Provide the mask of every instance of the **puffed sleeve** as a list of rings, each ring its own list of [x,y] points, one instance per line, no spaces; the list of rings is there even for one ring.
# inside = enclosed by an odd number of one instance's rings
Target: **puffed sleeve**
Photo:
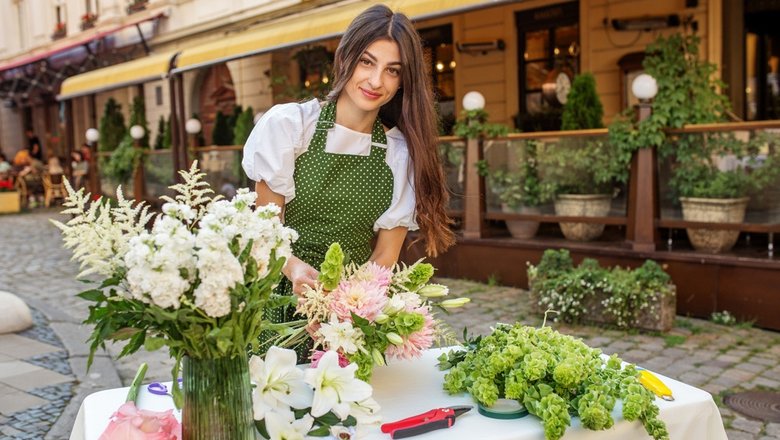
[[[292,103],[277,105],[268,110],[256,124],[246,142],[243,152],[242,166],[247,176],[256,182],[265,181],[272,191],[285,197],[285,203],[289,203],[295,196],[295,187],[293,177],[296,158],[303,144],[303,118],[301,108],[299,104]]]
[[[387,133],[388,145],[386,160],[393,174],[393,195],[390,207],[379,218],[374,225],[374,230],[385,229],[392,229],[399,226],[406,227],[411,231],[419,229],[416,220],[416,200],[414,184],[413,167],[409,156],[405,139],[398,129],[393,129]]]

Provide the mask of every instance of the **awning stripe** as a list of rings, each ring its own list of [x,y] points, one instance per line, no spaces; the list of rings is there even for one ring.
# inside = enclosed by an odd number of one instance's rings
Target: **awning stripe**
[[[165,78],[168,74],[173,59],[177,52],[167,52],[149,56],[124,63],[70,77],[63,81],[57,100],[64,100],[99,92]]]

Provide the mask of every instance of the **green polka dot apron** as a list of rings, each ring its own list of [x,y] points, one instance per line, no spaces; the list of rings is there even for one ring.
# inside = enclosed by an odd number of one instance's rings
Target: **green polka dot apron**
[[[377,219],[391,206],[393,187],[393,175],[385,160],[387,139],[381,121],[377,117],[372,129],[370,155],[357,155],[329,153],[325,151],[328,130],[335,128],[336,102],[328,102],[321,110],[314,135],[307,150],[296,159],[294,172],[295,198],[286,205],[284,214],[285,224],[299,232],[299,239],[293,245],[293,254],[318,270],[330,245],[334,242],[339,243],[350,261],[360,264],[366,263],[372,254],[373,227]],[[272,322],[282,322],[294,320],[292,308],[286,310],[278,309],[270,312]],[[307,362],[313,343],[309,341],[296,347],[299,362]],[[285,277],[275,292],[288,295],[292,294],[292,284]],[[268,340],[261,335],[261,341]]]

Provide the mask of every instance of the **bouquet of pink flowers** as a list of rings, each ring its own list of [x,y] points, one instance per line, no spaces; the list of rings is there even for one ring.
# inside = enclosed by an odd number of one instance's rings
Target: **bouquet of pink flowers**
[[[338,351],[343,364],[355,363],[359,366],[356,376],[364,380],[370,379],[374,365],[384,365],[386,358],[410,359],[421,356],[423,350],[431,347],[436,341],[454,342],[454,338],[446,325],[434,317],[433,307],[447,308],[458,307],[468,302],[468,298],[449,299],[436,302],[450,293],[445,285],[428,283],[434,272],[433,266],[419,261],[409,266],[404,265],[389,269],[371,262],[362,265],[344,264],[344,254],[337,242],[329,248],[320,270],[319,283],[316,288],[310,288],[299,298],[297,312],[307,317],[308,323],[307,329],[315,342],[315,348]],[[323,353],[316,350],[311,359],[315,365]]]

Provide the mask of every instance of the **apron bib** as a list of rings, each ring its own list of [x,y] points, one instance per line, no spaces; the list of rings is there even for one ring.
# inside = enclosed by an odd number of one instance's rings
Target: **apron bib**
[[[285,225],[298,231],[299,239],[292,246],[294,255],[318,270],[330,245],[335,242],[339,242],[348,260],[360,264],[367,262],[372,252],[373,227],[377,219],[391,206],[393,187],[393,175],[385,160],[387,139],[381,121],[377,118],[372,129],[370,154],[368,156],[330,153],[325,151],[328,130],[334,128],[336,112],[335,102],[328,102],[321,110],[314,135],[307,150],[296,159],[294,172],[295,198],[285,206]],[[293,320],[294,310],[270,310],[272,322],[284,322]],[[312,341],[295,347],[299,362],[307,362]],[[292,284],[284,277],[275,293],[292,295]],[[266,342],[260,351],[264,353],[268,346]],[[261,342],[268,339],[261,334]]]

